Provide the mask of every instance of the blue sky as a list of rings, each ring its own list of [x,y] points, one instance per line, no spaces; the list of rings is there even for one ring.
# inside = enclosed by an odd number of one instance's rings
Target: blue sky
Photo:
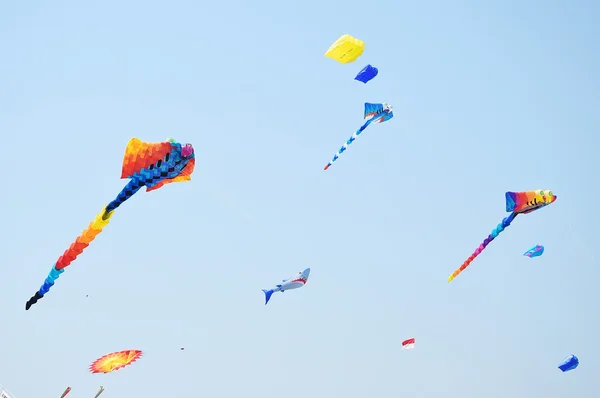
[[[400,396],[464,398],[597,397],[600,366],[597,239],[600,106],[599,3],[592,1],[271,1],[70,1],[3,2],[0,6],[0,128],[4,144],[3,218],[0,228],[0,309],[0,382],[18,398],[59,395],[68,384],[73,389],[68,398],[91,397],[102,384],[105,398],[157,395],[180,397],[335,397]],[[24,306],[63,251],[127,182],[119,179],[124,148],[131,137],[154,142],[171,137],[194,144],[197,162],[192,181],[138,194],[118,209],[108,227],[63,275],[48,295],[26,313]],[[550,188],[559,198],[552,206],[519,218],[449,285],[446,279],[505,216],[504,192]],[[327,173],[322,169],[342,143],[362,124],[363,103],[391,102],[396,117],[383,125],[371,125]],[[141,349],[146,353],[135,365],[107,375],[89,374],[87,367],[96,357],[121,349]],[[367,49],[355,63],[342,65],[323,56],[329,45],[346,32],[365,41]],[[307,285],[300,290],[276,294],[266,307],[262,290],[309,266],[312,271]],[[379,75],[366,85],[352,79],[367,62],[379,68]],[[579,369],[563,375],[556,367],[571,352],[582,360]],[[547,247],[543,257],[528,260],[522,253],[539,242]],[[416,337],[417,349],[401,352],[401,340]]]

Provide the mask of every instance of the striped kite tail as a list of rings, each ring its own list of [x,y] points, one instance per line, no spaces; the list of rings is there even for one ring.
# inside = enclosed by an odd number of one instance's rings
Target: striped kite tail
[[[512,213],[511,215],[503,219],[502,221],[480,245],[463,263],[460,267],[455,270],[448,278],[448,282],[450,282],[464,270],[468,267],[473,260],[486,248],[488,244],[496,238],[505,228],[509,226],[514,219],[518,213]]]
[[[324,170],[327,170],[334,162],[338,160],[339,157],[347,148],[348,150],[348,146],[354,142],[359,134],[363,131],[359,130],[353,134],[343,145],[334,156],[330,162],[324,167]]]
[[[348,150],[348,146],[354,142],[358,136],[359,135],[364,131],[367,126],[371,123],[372,119],[370,119],[357,130],[343,145],[332,159],[324,168],[324,170],[327,170],[339,157],[347,148]]]
[[[70,246],[57,261],[51,270],[40,289],[27,301],[25,309],[27,310],[47,293],[59,277],[64,271],[64,269],[72,263],[108,224],[112,216],[113,212],[107,212],[105,207],[102,212],[97,215],[94,219],[75,241]]]

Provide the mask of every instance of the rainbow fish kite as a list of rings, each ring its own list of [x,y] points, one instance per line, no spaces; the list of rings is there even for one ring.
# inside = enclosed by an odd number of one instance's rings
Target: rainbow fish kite
[[[136,138],[132,138],[127,145],[123,161],[121,178],[127,178],[131,179],[112,202],[107,205],[94,219],[75,241],[56,262],[40,289],[27,302],[25,308],[27,310],[48,292],[65,268],[70,265],[108,224],[115,210],[145,185],[147,192],[158,189],[168,183],[190,181],[195,165],[195,156],[193,146],[189,144],[182,145],[171,138],[168,142],[152,143],[143,142]]]
[[[468,267],[471,262],[486,248],[488,244],[496,238],[504,229],[510,225],[517,215],[530,213],[536,210],[553,203],[558,198],[551,191],[535,190],[536,191],[516,192],[506,192],[506,212],[513,212],[502,221],[480,245],[467,260],[464,261],[462,265],[451,274],[447,281],[450,282],[459,274]]]
[[[366,121],[346,142],[339,150],[337,154],[332,159],[324,168],[325,171],[331,166],[348,147],[371,123],[382,123],[393,118],[393,111],[392,106],[384,102],[379,104],[365,103],[364,118]]]

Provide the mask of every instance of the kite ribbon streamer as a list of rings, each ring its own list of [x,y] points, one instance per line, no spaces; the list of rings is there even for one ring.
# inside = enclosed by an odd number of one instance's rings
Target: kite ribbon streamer
[[[518,214],[519,213],[512,213],[512,214],[502,220],[502,221],[480,245],[473,253],[472,255],[467,258],[460,267],[453,272],[448,279],[448,282],[450,282],[465,269],[469,266],[472,261],[486,248],[488,244],[492,241],[507,227],[508,227]]]

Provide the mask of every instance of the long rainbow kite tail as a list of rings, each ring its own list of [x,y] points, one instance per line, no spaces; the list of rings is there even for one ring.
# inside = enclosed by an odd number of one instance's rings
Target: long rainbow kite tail
[[[132,138],[128,143],[125,153],[121,178],[129,178],[130,180],[113,201],[108,204],[96,217],[55,263],[40,289],[27,301],[25,306],[27,310],[47,293],[67,267],[73,262],[108,224],[115,210],[143,187],[145,186],[147,191],[158,189],[168,183],[190,181],[195,165],[195,154],[191,144],[182,145],[171,139],[167,142],[153,143],[143,142],[136,138]]]
[[[106,208],[94,218],[94,219],[75,241],[70,246],[57,261],[51,270],[40,289],[27,301],[25,309],[27,310],[47,293],[62,273],[66,267],[70,265],[96,237],[108,224],[113,213],[106,213]]]
[[[464,261],[462,265],[453,272],[448,278],[448,282],[450,282],[458,275],[469,266],[472,261],[486,248],[488,244],[496,238],[505,228],[509,226],[514,219],[519,213],[512,213],[511,215],[503,219],[491,233],[469,257]]]

